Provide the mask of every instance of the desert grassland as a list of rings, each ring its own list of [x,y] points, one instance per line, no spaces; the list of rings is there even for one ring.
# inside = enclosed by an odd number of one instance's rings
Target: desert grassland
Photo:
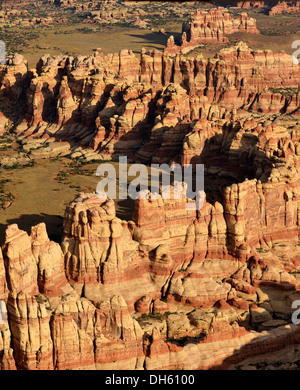
[[[59,158],[55,159],[49,159],[37,160],[35,166],[22,168],[10,169],[0,169],[0,178],[10,180],[5,186],[5,191],[10,192],[16,197],[9,207],[5,209],[0,209],[0,245],[4,242],[5,230],[8,224],[17,223],[20,229],[26,230],[29,234],[32,226],[42,222],[46,223],[48,233],[51,239],[59,242],[61,238],[63,218],[66,206],[81,192],[95,192],[97,185],[101,178],[96,176],[96,170],[100,162],[87,164],[78,169],[71,168],[72,160],[65,158]],[[134,200],[129,198],[125,200],[115,199],[116,207],[117,217],[123,220],[130,220],[134,209]],[[117,175],[116,189],[118,194],[119,189],[118,166],[118,162],[109,161],[115,167]],[[129,182],[137,176],[128,177]]]
[[[131,50],[138,55],[143,48],[150,50],[163,50],[167,42],[168,38],[171,34],[161,35],[156,31],[137,29],[139,28],[128,28],[120,26],[115,26],[99,27],[94,25],[80,24],[82,25],[51,28],[44,29],[37,40],[30,40],[27,47],[22,47],[22,53],[28,61],[30,68],[34,67],[41,56],[45,54],[58,55],[69,55],[73,56],[82,55],[91,55],[95,49],[101,48],[104,54],[117,53],[123,49]],[[180,36],[181,26],[180,22],[175,31],[172,26],[172,34]],[[87,29],[82,33],[80,29]]]

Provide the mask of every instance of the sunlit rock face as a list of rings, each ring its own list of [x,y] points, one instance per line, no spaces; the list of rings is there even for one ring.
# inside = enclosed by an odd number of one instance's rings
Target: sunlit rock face
[[[108,159],[125,155],[132,162],[204,165],[205,181],[201,207],[196,207],[196,200],[187,197],[185,184],[171,184],[171,194],[180,187],[180,196],[165,198],[162,192],[156,196],[146,191],[135,201],[132,217],[126,221],[118,218],[114,200],[95,193],[81,193],[66,206],[61,244],[49,240],[46,224],[33,225],[30,235],[15,224],[7,226],[4,244],[0,250],[0,368],[33,370],[96,369],[203,369],[239,367],[249,359],[294,347],[299,341],[299,327],[291,322],[292,303],[300,297],[297,273],[300,265],[299,229],[300,219],[300,122],[300,69],[285,52],[254,51],[243,42],[222,50],[213,58],[186,58],[181,51],[191,43],[199,44],[201,40],[224,42],[227,34],[237,31],[257,32],[255,21],[243,14],[234,20],[224,10],[218,9],[205,14],[196,13],[184,32],[181,49],[171,37],[164,52],[142,50],[140,58],[127,49],[117,54],[104,55],[99,48],[90,56],[42,56],[35,70],[28,71],[25,57],[16,54],[0,67],[0,95],[7,103],[16,102],[27,110],[17,109],[18,125],[12,129],[29,158],[47,158],[61,155],[90,159]],[[10,118],[6,110],[0,118],[0,134],[4,132]],[[293,359],[297,361],[296,347],[292,352]]]
[[[134,161],[161,163],[177,159],[182,152],[182,145],[186,136],[198,126],[195,121],[207,119],[212,136],[216,127],[222,126],[222,121],[236,121],[252,117],[246,113],[271,114],[290,114],[299,117],[299,94],[300,74],[299,65],[293,64],[291,56],[283,52],[275,53],[271,51],[254,51],[241,41],[237,46],[222,49],[214,58],[205,59],[201,55],[193,59],[187,58],[178,51],[173,56],[166,52],[143,50],[139,60],[131,51],[123,50],[118,54],[104,55],[99,48],[92,56],[80,56],[76,58],[59,56],[54,58],[46,55],[39,60],[36,71],[27,71],[23,56],[10,59],[7,64],[0,67],[2,71],[0,91],[11,101],[16,98],[26,104],[26,113],[19,111],[18,125],[14,130],[21,140],[24,149],[33,158],[54,157],[58,155],[86,156],[91,159],[97,156],[107,160],[116,155],[126,155]],[[9,118],[4,115],[0,121],[2,133]],[[287,87],[292,93],[285,93]]]

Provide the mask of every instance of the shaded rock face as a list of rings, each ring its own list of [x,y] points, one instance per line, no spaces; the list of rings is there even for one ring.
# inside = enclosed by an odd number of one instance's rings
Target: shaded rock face
[[[289,2],[283,1],[281,1],[276,4],[277,5],[272,6],[270,10],[269,11],[269,15],[273,15],[280,14],[284,12],[286,13],[295,12],[299,12],[300,10],[300,1],[293,1]]]
[[[1,369],[130,369],[194,369],[225,368],[242,363],[247,358],[278,350],[298,343],[300,328],[291,323],[292,303],[299,295],[297,279],[286,270],[296,269],[297,246],[299,233],[298,202],[287,183],[278,182],[259,183],[254,179],[226,188],[222,204],[217,202],[213,205],[205,201],[202,210],[185,207],[194,203],[182,194],[182,199],[152,199],[151,194],[136,201],[132,221],[127,222],[116,219],[114,201],[82,193],[66,208],[62,245],[49,241],[44,223],[33,227],[30,237],[13,225],[8,227],[0,259],[1,297],[7,312],[7,320],[0,325]],[[282,258],[280,245],[284,245],[287,256]],[[271,218],[276,215],[276,225]]]
[[[149,193],[136,200],[132,221],[124,221],[117,218],[114,201],[105,197],[82,193],[66,207],[61,245],[49,241],[44,223],[33,227],[30,236],[15,224],[7,228],[5,242],[0,252],[0,297],[5,304],[7,319],[0,327],[0,365],[2,369],[192,369],[227,368],[241,364],[252,356],[267,354],[299,343],[299,326],[291,323],[292,302],[300,297],[298,279],[291,273],[299,268],[299,125],[296,118],[261,121],[241,114],[236,108],[229,111],[204,99],[204,116],[189,123],[187,116],[194,112],[197,100],[190,105],[187,90],[178,84],[169,83],[154,97],[156,114],[161,116],[164,132],[156,122],[147,143],[139,151],[141,159],[146,159],[149,152],[159,162],[162,157],[172,159],[176,142],[175,156],[180,163],[205,163],[207,177],[203,207],[196,211],[195,200],[187,199],[183,186],[181,199],[156,199]],[[139,90],[126,86],[128,112],[135,112],[136,97],[143,99],[149,92],[142,83],[135,83]],[[99,137],[103,136],[116,108],[114,100],[108,96],[107,106],[99,112],[104,130],[99,126]],[[252,101],[262,109],[273,102],[265,98]],[[298,97],[290,100],[291,111],[297,111]],[[66,95],[70,95],[65,79],[61,87]],[[176,123],[176,114],[187,119]]]
[[[227,12],[224,7],[219,7],[217,8],[213,8],[208,11],[199,10],[194,14],[190,16],[188,21],[183,23],[182,28],[182,32],[180,45],[175,44],[175,41],[173,35],[169,38],[164,52],[170,56],[174,56],[179,53],[185,54],[204,44],[211,43],[226,43],[230,40],[225,36],[237,32],[244,32],[254,34],[259,34],[259,31],[256,26],[256,19],[248,17],[247,12],[242,12],[240,16],[235,19]]]
[[[300,326],[291,323],[292,302],[300,298],[297,274],[300,263],[299,231],[300,217],[299,164],[300,148],[299,99],[300,68],[283,52],[253,51],[241,42],[234,47],[221,50],[214,58],[187,59],[183,55],[143,51],[140,60],[128,49],[105,57],[99,48],[92,56],[75,58],[42,56],[35,71],[28,71],[25,58],[16,55],[0,68],[1,98],[7,102],[25,102],[13,119],[7,106],[1,123],[11,120],[18,124],[14,129],[29,156],[44,157],[63,155],[109,158],[115,155],[127,155],[131,160],[153,163],[205,164],[205,191],[202,195],[204,206],[197,210],[193,199],[187,199],[184,185],[179,199],[154,198],[150,192],[136,200],[131,221],[124,221],[117,217],[114,201],[91,193],[81,193],[66,207],[61,245],[49,240],[45,224],[33,226],[30,236],[15,225],[7,226],[5,242],[0,251],[0,299],[5,318],[0,324],[0,369],[194,369],[227,368],[241,364],[251,357],[281,350],[299,343]],[[220,11],[210,12],[205,23],[219,23]],[[171,49],[175,44],[171,38],[167,48]],[[40,148],[44,141],[48,147]],[[288,87],[289,93],[281,92]]]
[[[103,302],[98,309],[89,300],[80,297],[67,281],[64,269],[64,258],[59,244],[52,242],[48,239],[44,223],[33,227],[30,236],[18,229],[17,225],[11,225],[6,231],[6,239],[0,259],[2,312],[4,304],[6,315],[6,320],[0,324],[0,360],[2,369],[44,370],[82,368],[89,368],[94,369],[103,364],[108,366],[117,359],[116,368],[133,369],[142,357],[142,332],[138,324],[129,314],[126,303],[122,297],[112,294],[107,302]],[[118,360],[113,351],[118,348]],[[124,350],[123,356],[119,353],[121,346]]]
[[[61,245],[49,241],[44,223],[33,227],[30,237],[13,224],[8,227],[0,258],[0,294],[7,306],[8,321],[1,326],[1,367],[5,369],[61,369],[84,368],[109,369],[191,369],[226,368],[240,364],[251,356],[267,353],[297,344],[299,340],[299,326],[291,324],[292,302],[299,297],[298,280],[290,272],[298,269],[300,254],[298,242],[299,232],[299,127],[293,123],[292,131],[279,124],[240,118],[232,111],[231,121],[213,118],[197,120],[193,129],[182,140],[181,163],[206,163],[208,201],[204,199],[203,208],[196,210],[193,199],[187,199],[183,189],[181,199],[154,199],[150,193],[136,200],[132,221],[123,221],[117,218],[113,200],[82,193],[66,207]],[[176,90],[186,95],[182,87],[170,85],[163,91],[167,97]],[[220,185],[220,180],[230,173],[235,183]],[[176,107],[184,112],[185,106],[181,97]],[[211,198],[218,191],[217,199]]]
[[[213,58],[205,59],[201,56],[190,60],[178,53],[173,57],[166,53],[142,51],[140,61],[131,51],[123,50],[118,54],[104,55],[99,49],[90,57],[80,56],[76,58],[43,56],[37,64],[37,71],[25,72],[24,58],[14,59],[11,64],[2,65],[1,91],[8,103],[17,98],[24,107],[15,119],[8,110],[4,112],[5,118],[19,124],[13,129],[32,158],[71,154],[75,157],[82,154],[110,159],[112,155],[126,155],[135,161],[154,162],[167,162],[177,157],[181,152],[183,138],[194,128],[194,122],[200,119],[215,120],[232,120],[250,111],[261,114],[289,113],[299,117],[299,101],[300,67],[292,62],[291,56],[283,52],[253,51],[241,42],[235,46],[223,49]],[[294,93],[283,93],[287,87]]]

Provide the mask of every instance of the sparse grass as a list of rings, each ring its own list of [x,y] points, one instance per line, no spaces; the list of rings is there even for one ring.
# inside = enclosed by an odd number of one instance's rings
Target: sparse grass
[[[36,301],[40,304],[42,304],[48,302],[47,300],[43,295],[39,294],[34,297],[36,297]]]
[[[270,252],[268,250],[261,248],[257,248],[256,251],[260,253],[265,253]]]
[[[143,313],[141,316],[136,319],[139,323],[143,323],[148,320],[153,319],[161,321],[163,321],[163,320],[165,316],[160,313]]]
[[[172,4],[167,2],[162,4],[155,3],[145,4],[141,3],[134,6],[126,17],[116,18],[113,24],[86,23],[90,12],[82,11],[74,13],[71,9],[44,4],[39,7],[26,7],[30,13],[30,17],[43,18],[50,16],[55,20],[64,19],[64,23],[45,25],[40,24],[28,27],[20,26],[2,27],[0,30],[2,38],[7,42],[7,53],[18,52],[24,54],[29,61],[29,66],[34,66],[47,47],[47,52],[54,55],[61,54],[69,55],[90,54],[99,44],[105,54],[127,48],[139,53],[143,47],[149,50],[164,48],[168,34],[180,35],[182,23],[188,20],[188,16],[195,12],[197,8],[210,8],[214,6],[208,3],[203,4]],[[256,49],[286,50],[292,52],[290,41],[294,40],[291,34],[296,34],[299,29],[298,17],[299,13],[283,14],[271,17],[258,10],[247,10],[248,15],[257,19],[257,25],[261,33],[260,35],[238,33],[228,36],[231,44],[240,40],[246,41],[251,48]],[[130,22],[135,18],[129,15],[131,11],[133,15],[142,9],[146,14],[140,15],[140,19],[146,21],[149,27],[145,30],[130,26]],[[206,56],[212,55],[225,45],[214,44],[200,51]],[[241,14],[242,10],[233,9],[228,12],[235,17]],[[167,35],[163,36],[156,33],[162,27],[167,31]],[[114,10],[123,10],[127,9],[121,4],[116,4]],[[10,18],[15,21],[21,17]],[[156,32],[150,32],[152,28]]]
[[[97,31],[97,29],[90,28],[84,27],[82,28],[77,28],[76,30],[81,33],[86,34],[90,34],[95,32],[96,31]],[[99,30],[98,28],[98,32]]]
[[[286,97],[290,97],[297,94],[298,90],[298,88],[287,87],[285,88],[280,88],[270,87],[269,90],[274,93],[279,93],[284,96]]]
[[[5,151],[12,150],[13,148],[13,144],[14,140],[12,136],[7,132],[0,136],[0,151]]]
[[[288,272],[289,274],[294,275],[300,274],[300,268],[299,270],[291,271]]]
[[[47,231],[51,239],[59,242],[61,238],[61,228],[66,206],[71,201],[77,196],[79,192],[95,192],[99,179],[94,173],[101,162],[86,162],[80,161],[83,165],[80,169],[88,170],[90,174],[75,174],[69,175],[61,183],[57,181],[57,176],[60,171],[69,171],[68,164],[74,165],[74,161],[64,157],[57,157],[57,158],[37,160],[35,166],[31,167],[25,167],[19,166],[18,169],[8,170],[0,168],[0,172],[1,180],[9,179],[8,183],[4,183],[6,193],[14,194],[15,198],[9,208],[0,211],[0,246],[4,241],[5,228],[9,224],[14,223],[18,223],[21,228],[30,232],[31,227],[41,222],[45,222],[47,226]],[[123,220],[131,220],[134,208],[134,201],[130,199],[124,200],[115,199],[117,216]],[[118,163],[112,162],[118,172]],[[117,182],[117,195],[118,193],[118,180]],[[65,178],[61,174],[60,178]]]
[[[13,170],[20,169],[24,168],[33,167],[36,165],[36,161],[34,160],[32,160],[25,164],[20,164],[17,162],[10,166],[3,166],[2,168],[5,170]]]
[[[66,163],[65,165],[65,169],[60,170],[57,175],[56,180],[60,183],[66,184],[70,184],[71,183],[66,181],[71,177],[80,175],[85,176],[93,176],[94,174],[94,169],[83,169],[83,166],[94,163],[95,162],[89,162],[85,161],[82,159],[73,159],[70,163]],[[79,189],[80,187],[72,184],[69,188],[74,188]]]

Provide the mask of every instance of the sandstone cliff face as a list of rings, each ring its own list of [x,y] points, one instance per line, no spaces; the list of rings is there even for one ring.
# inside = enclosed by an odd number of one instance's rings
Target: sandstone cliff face
[[[62,248],[65,258],[65,269],[69,281],[77,291],[83,291],[87,298],[97,303],[100,297],[108,299],[114,292],[117,283],[119,295],[127,295],[127,303],[132,308],[137,298],[143,291],[151,293],[154,289],[149,280],[147,256],[138,247],[138,243],[132,239],[131,224],[116,218],[115,213],[115,206],[112,200],[101,200],[94,194],[87,195],[83,194],[67,207],[64,226],[64,237],[62,243]]]
[[[203,207],[198,210],[194,207],[195,201],[186,198],[184,186],[180,199],[153,198],[150,193],[144,194],[136,201],[132,221],[123,221],[116,217],[114,201],[83,192],[66,208],[62,245],[49,241],[44,223],[33,227],[30,237],[15,225],[8,226],[0,260],[1,297],[7,308],[7,321],[1,325],[1,368],[6,369],[70,369],[74,368],[119,369],[186,369],[226,368],[243,361],[251,355],[267,353],[299,342],[299,327],[289,324],[292,311],[291,303],[299,297],[298,280],[289,271],[298,270],[300,254],[298,244],[299,228],[299,158],[298,154],[299,132],[296,125],[291,133],[286,127],[270,122],[258,123],[253,119],[239,120],[233,112],[231,121],[216,119],[196,121],[195,130],[186,135],[181,156],[185,162],[207,160],[207,176],[217,174],[220,180],[231,172],[236,183],[219,188],[218,200],[211,198],[215,183],[211,178],[206,187],[208,201],[203,193]],[[177,110],[184,110],[184,106],[177,105]]]
[[[234,47],[222,49],[214,58],[205,59],[200,56],[195,59],[188,59],[179,53],[174,57],[154,51],[150,53],[143,51],[139,62],[132,52],[124,50],[117,54],[104,56],[99,48],[93,56],[73,58],[43,56],[37,66],[37,71],[28,73],[24,76],[26,81],[2,83],[2,90],[9,95],[18,87],[22,96],[27,96],[27,115],[18,117],[19,125],[14,129],[32,158],[61,155],[70,153],[74,156],[87,155],[108,159],[113,155],[121,155],[125,153],[134,160],[152,162],[165,162],[175,158],[180,152],[183,138],[192,130],[194,121],[205,118],[209,120],[222,119],[229,119],[249,111],[265,114],[290,113],[299,117],[299,94],[300,74],[299,65],[293,64],[290,56],[283,52],[275,53],[268,51],[252,51],[246,44],[240,43]],[[5,65],[6,71],[15,72],[10,65]],[[289,94],[283,92],[288,88],[294,92]]]
[[[299,326],[286,324],[291,316],[291,302],[299,296],[295,277],[283,270],[292,264],[279,257],[280,248],[274,243],[288,243],[291,249],[293,229],[299,231],[298,224],[290,231],[285,225],[283,234],[267,225],[252,232],[252,224],[260,225],[259,216],[253,214],[255,199],[261,192],[255,181],[247,181],[239,185],[228,187],[222,204],[216,202],[214,206],[205,201],[202,209],[198,211],[186,208],[187,203],[194,203],[184,198],[174,200],[140,198],[136,203],[133,221],[121,223],[115,218],[114,202],[98,198],[91,194],[82,194],[67,207],[61,253],[59,245],[48,240],[43,223],[34,227],[30,237],[13,225],[8,230],[4,251],[4,263],[10,292],[3,297],[7,308],[7,321],[1,325],[1,365],[2,369],[156,369],[191,369],[226,368],[251,356],[283,348],[299,342]],[[264,211],[256,210],[268,222],[268,213],[274,205],[264,204]],[[271,256],[256,250],[263,244]],[[16,275],[21,273],[27,276],[21,285]],[[280,209],[288,200],[283,198],[275,205]],[[278,325],[273,315],[283,318]],[[290,219],[286,213],[283,218],[285,222]],[[245,326],[253,328],[247,332]]]
[[[237,7],[238,7],[245,9],[258,8],[263,8],[267,9],[268,15],[272,16],[273,15],[284,13],[298,12],[300,8],[300,2],[298,1],[287,1],[289,2],[283,1],[273,2],[255,1],[241,1],[237,3]]]
[[[79,296],[67,281],[64,269],[64,258],[59,245],[49,240],[43,223],[32,228],[32,233],[30,237],[24,232],[19,230],[16,225],[12,225],[7,229],[6,242],[3,248],[4,256],[4,264],[1,256],[1,300],[1,312],[7,311],[4,323],[1,315],[0,333],[1,369],[38,369],[43,370],[85,368],[94,369],[115,364],[116,369],[133,369],[143,364],[142,342],[142,332],[137,322],[132,319],[123,298],[112,295],[107,302],[103,301],[98,309],[89,301]],[[124,349],[123,355],[120,354],[120,348]]]
[[[285,1],[280,1],[269,10],[269,15],[273,15],[280,14],[284,12],[290,13],[291,12],[299,12],[300,8],[300,2],[298,1],[287,2]]]
[[[53,348],[49,325],[50,317],[49,312],[45,304],[38,303],[37,298],[21,291],[19,292],[14,291],[9,296],[7,306],[9,318],[9,325],[11,333],[13,353],[17,368],[29,370],[36,369],[49,370],[53,369]]]
[[[298,281],[288,271],[298,268],[299,260],[298,237],[299,233],[298,160],[297,144],[298,131],[288,132],[284,127],[268,123],[258,125],[254,119],[230,124],[226,121],[200,120],[194,133],[187,135],[189,159],[201,157],[208,162],[207,173],[219,172],[220,178],[229,171],[239,183],[224,187],[219,201],[205,201],[200,211],[189,207],[194,201],[186,199],[183,191],[182,199],[155,199],[149,194],[137,200],[131,223],[115,219],[113,202],[90,195],[81,194],[66,210],[62,248],[65,255],[67,277],[72,286],[98,307],[107,297],[118,289],[128,306],[130,312],[160,314],[164,320],[153,320],[152,327],[142,321],[141,326],[148,334],[143,345],[145,369],[181,369],[190,368],[185,356],[192,356],[194,369],[225,368],[243,360],[252,354],[266,353],[299,342],[299,330],[297,326],[285,325],[291,316],[291,303],[298,295]],[[188,336],[193,338],[193,343],[177,341]],[[210,350],[222,351],[222,355],[212,355]],[[245,331],[244,326],[251,326],[254,332]],[[121,278],[109,276],[110,270]],[[207,150],[206,140],[213,140]],[[217,150],[218,145],[222,147],[222,156]],[[176,308],[177,315],[167,312]],[[260,332],[267,329],[266,339]],[[251,180],[244,180],[245,175],[252,176]],[[210,354],[206,355],[208,342]],[[132,289],[131,280],[136,283]]]
[[[284,126],[270,122],[258,123],[253,119],[237,120],[236,114],[232,113],[231,120],[203,119],[196,121],[194,130],[185,136],[181,156],[183,162],[206,162],[207,194],[202,193],[203,205],[198,211],[195,207],[195,200],[187,199],[183,185],[180,199],[154,198],[151,193],[143,193],[136,203],[131,222],[117,219],[113,200],[82,192],[66,209],[62,245],[49,241],[44,223],[33,227],[30,236],[15,225],[8,226],[0,260],[0,290],[7,312],[7,320],[1,327],[1,368],[6,369],[69,369],[76,368],[109,369],[139,369],[225,368],[243,361],[252,354],[262,354],[298,343],[299,327],[289,324],[292,312],[291,303],[299,297],[298,281],[290,271],[298,270],[300,255],[298,242],[299,230],[299,132],[296,125],[291,132]],[[230,172],[235,184],[220,184]],[[185,105],[176,104],[177,110],[184,110]]]
[[[223,7],[211,9],[209,12],[202,11],[198,11],[193,15],[190,18],[188,22],[183,24],[182,31],[182,39],[181,52],[185,53],[204,43],[209,43],[213,42],[220,43],[228,42],[227,34],[231,34],[237,32],[244,32],[258,34],[259,32],[256,26],[256,20],[247,16],[247,13],[243,12],[239,17],[235,19],[228,14]]]
[[[95,357],[96,369],[126,369],[128,370],[143,369],[144,360],[143,345],[143,332],[137,321],[130,316],[126,303],[122,296],[114,296],[102,302],[96,314],[95,335],[95,342],[96,346]]]
[[[291,324],[292,302],[299,297],[299,282],[293,272],[298,271],[300,263],[299,231],[300,215],[299,183],[300,129],[299,125],[300,101],[299,95],[300,69],[285,52],[255,51],[240,43],[234,47],[223,49],[213,58],[205,59],[201,56],[191,60],[178,53],[142,52],[140,60],[129,50],[104,56],[100,49],[88,57],[42,56],[35,71],[28,72],[24,58],[16,56],[1,68],[1,93],[8,101],[26,102],[27,113],[17,111],[18,125],[14,130],[28,155],[45,158],[61,154],[102,158],[126,154],[132,161],[191,164],[205,163],[205,192],[200,193],[204,205],[198,210],[193,199],[188,199],[185,186],[180,184],[180,199],[168,199],[145,192],[137,199],[131,220],[123,221],[117,217],[114,201],[94,194],[81,193],[66,208],[61,245],[50,241],[44,224],[33,226],[30,236],[15,224],[7,227],[4,246],[0,249],[0,300],[8,315],[0,326],[0,368],[5,369],[194,369],[225,368],[241,363],[251,355],[263,354],[299,343],[299,326]],[[190,29],[196,28],[198,19],[219,29],[221,13],[224,33],[239,28],[255,29],[244,15],[237,24],[219,10],[197,17]],[[171,38],[166,49],[173,50],[176,45]]]

